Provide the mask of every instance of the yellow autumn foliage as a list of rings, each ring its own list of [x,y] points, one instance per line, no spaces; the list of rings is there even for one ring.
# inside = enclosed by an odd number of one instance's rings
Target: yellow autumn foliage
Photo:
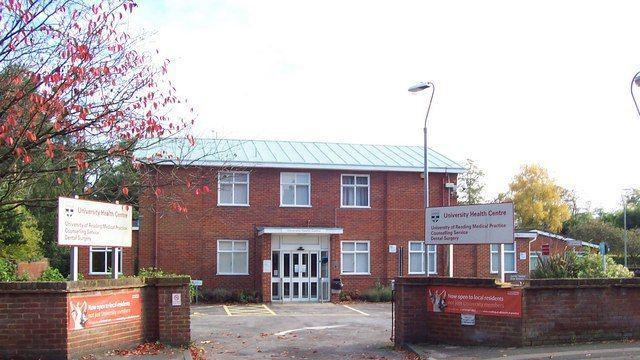
[[[562,199],[563,188],[559,186],[550,178],[546,169],[538,165],[524,165],[521,170],[513,179],[509,185],[509,192],[506,197],[506,199],[513,202],[516,215],[516,223],[518,227],[523,228],[539,229],[554,232],[559,232],[562,228],[563,222],[570,218],[569,205]]]

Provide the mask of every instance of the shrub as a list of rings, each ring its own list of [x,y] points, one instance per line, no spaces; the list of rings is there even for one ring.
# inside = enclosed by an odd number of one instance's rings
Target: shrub
[[[61,273],[58,269],[51,267],[49,267],[42,273],[40,277],[37,281],[52,282],[62,281],[66,281],[67,280]]]
[[[230,302],[234,300],[234,296],[231,292],[224,288],[217,288],[209,291],[204,291],[202,295],[203,300],[207,302],[220,303]]]
[[[391,301],[392,297],[392,291],[390,287],[383,285],[377,280],[373,287],[367,288],[362,294],[362,299],[371,302],[386,302]]]
[[[0,258],[0,281],[15,281],[16,277],[16,268],[15,264],[14,264],[8,260]]]
[[[531,277],[535,279],[550,278],[622,278],[633,277],[633,273],[622,265],[616,263],[610,256],[606,256],[606,261],[607,267],[605,272],[603,267],[601,255],[597,254],[588,254],[580,256],[572,252],[568,252],[564,254],[552,256],[538,260],[538,267],[531,273]]]
[[[249,291],[241,290],[237,295],[235,300],[236,300],[241,303],[254,303],[258,302],[259,298],[259,295],[254,291]]]

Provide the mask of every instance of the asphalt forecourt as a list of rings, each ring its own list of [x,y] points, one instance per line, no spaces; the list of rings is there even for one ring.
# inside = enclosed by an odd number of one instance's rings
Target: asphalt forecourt
[[[346,305],[329,303],[279,304],[273,303],[263,305],[271,311],[262,312],[257,305],[247,306],[243,310],[241,305],[234,305],[236,309],[225,309],[223,305],[205,305],[192,307],[192,339],[196,347],[203,347],[206,358],[302,358],[319,359],[368,358],[405,359],[409,353],[394,350],[391,340],[391,303],[355,303]]]

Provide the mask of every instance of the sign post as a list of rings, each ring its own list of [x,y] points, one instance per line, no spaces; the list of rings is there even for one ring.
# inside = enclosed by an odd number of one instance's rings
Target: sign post
[[[118,247],[130,247],[132,239],[132,211],[131,206],[60,197],[58,204],[58,245],[65,246],[72,246],[71,255],[71,279],[76,282],[78,278],[78,246],[98,246],[111,247],[113,252],[111,268],[113,273],[113,278],[118,279],[119,265],[118,253],[122,254],[122,251],[118,251]]]
[[[514,243],[514,209],[512,203],[495,203],[491,204],[467,205],[442,207],[430,207],[426,209],[425,245],[483,244],[500,244],[500,273],[501,281],[505,282],[504,269],[504,244]],[[453,263],[451,247],[450,248],[450,276],[452,276],[451,270]]]

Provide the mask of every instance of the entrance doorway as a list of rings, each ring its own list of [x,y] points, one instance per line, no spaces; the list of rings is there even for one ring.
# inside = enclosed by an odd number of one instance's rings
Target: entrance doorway
[[[329,300],[328,262],[328,251],[272,251],[272,301],[325,301]]]
[[[329,262],[328,240],[321,237],[279,236],[272,239],[271,273],[271,301],[294,302],[329,301]]]

